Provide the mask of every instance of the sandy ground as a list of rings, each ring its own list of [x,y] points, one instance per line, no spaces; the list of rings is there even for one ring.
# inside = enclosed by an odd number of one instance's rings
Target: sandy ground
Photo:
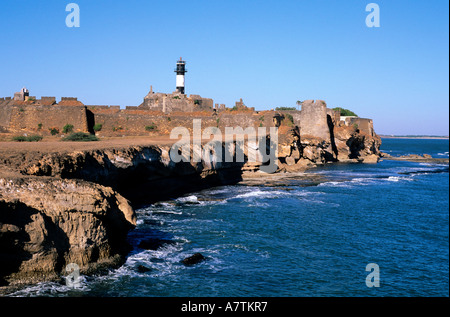
[[[110,148],[116,148],[132,146],[159,145],[170,145],[177,141],[169,138],[169,136],[154,136],[150,137],[131,137],[109,138],[101,139],[100,141],[88,142],[74,142],[62,141],[56,138],[52,139],[47,138],[39,142],[0,142],[0,157],[11,154],[14,152],[29,152],[33,151],[44,152],[60,152],[75,151],[92,150]]]

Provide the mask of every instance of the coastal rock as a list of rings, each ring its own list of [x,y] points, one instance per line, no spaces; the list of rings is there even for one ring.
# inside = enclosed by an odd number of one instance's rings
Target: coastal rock
[[[405,155],[397,157],[391,156],[385,157],[383,156],[384,159],[389,160],[410,161],[415,162],[430,163],[445,164],[449,164],[449,158],[433,158],[431,155],[427,154],[420,155],[418,154],[408,154],[410,155]]]
[[[363,163],[377,163],[379,160],[379,156],[375,154],[371,154],[371,155],[364,156],[362,160]]]
[[[141,203],[150,203],[178,196],[191,191],[200,190],[215,185],[223,185],[235,183],[241,179],[240,174],[245,162],[208,162],[204,160],[200,162],[189,161],[174,162],[168,155],[171,146],[131,146],[122,148],[108,148],[100,150],[78,151],[62,153],[50,153],[38,155],[26,154],[30,157],[16,167],[23,175],[48,176],[60,178],[81,179],[110,187],[137,205]],[[258,169],[262,162],[256,162],[253,166],[246,165],[252,169]],[[146,191],[139,190],[143,187],[147,188]]]
[[[297,162],[296,165],[297,165],[302,168],[302,167],[304,168],[317,166],[309,160],[304,158],[300,158]]]
[[[370,133],[361,131],[354,126],[348,126],[342,125],[334,128],[334,140],[337,152],[337,160],[343,162],[351,162],[355,160],[365,163],[373,163],[375,160],[374,154],[379,158],[381,155],[379,149],[381,145],[381,138],[372,131]]]
[[[23,178],[0,179],[0,282],[4,285],[12,285],[58,279],[69,263],[77,263],[81,273],[89,274],[104,267],[117,266],[121,264],[129,250],[126,238],[128,231],[136,226],[136,215],[127,200],[110,188],[88,182],[77,180],[62,180],[29,177]]]
[[[170,240],[153,238],[149,238],[144,240],[139,243],[139,247],[143,249],[150,250],[157,250],[166,245],[171,245],[175,244],[175,242]]]
[[[143,265],[139,265],[137,268],[137,271],[140,273],[146,273],[152,271],[152,269],[148,267]]]
[[[307,159],[312,162],[317,164],[321,164],[325,162],[330,154],[325,150],[329,148],[329,143],[323,139],[318,138],[311,136],[307,136],[301,140],[302,156],[303,158]]]
[[[281,158],[287,157],[290,156],[291,152],[291,146],[289,145],[279,145],[278,150],[278,157]]]
[[[290,156],[288,158],[287,156],[285,160],[287,165],[291,166],[295,164],[296,162],[294,158]]]
[[[181,261],[183,264],[188,266],[191,265],[197,264],[207,259],[200,253],[196,253],[191,256],[186,258]]]

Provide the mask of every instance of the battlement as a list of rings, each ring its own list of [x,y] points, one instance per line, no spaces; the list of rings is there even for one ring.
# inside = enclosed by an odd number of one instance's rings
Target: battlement
[[[58,104],[58,105],[63,106],[84,106],[84,104],[82,102],[78,101],[77,97],[61,97],[61,101]]]
[[[56,97],[54,97],[42,96],[40,100],[38,101],[43,105],[52,105],[56,104]]]

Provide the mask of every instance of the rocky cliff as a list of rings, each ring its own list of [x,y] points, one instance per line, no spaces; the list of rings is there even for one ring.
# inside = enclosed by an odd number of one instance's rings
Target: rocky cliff
[[[221,159],[173,162],[169,154],[171,145],[139,145],[103,146],[87,149],[77,149],[78,145],[74,142],[72,150],[57,151],[25,150],[0,152],[0,283],[14,285],[58,278],[65,273],[66,266],[71,263],[78,264],[82,273],[96,272],[99,268],[120,265],[129,251],[126,240],[127,232],[135,226],[136,220],[133,207],[209,187],[240,182],[244,172],[265,175],[259,171],[270,162],[262,160],[254,162],[249,161],[251,149],[258,150],[261,145],[268,154],[274,144],[279,144],[275,162],[277,171],[302,171],[309,167],[328,162],[377,162],[379,155],[380,138],[375,133],[370,134],[351,126],[343,126],[331,120],[328,124],[329,131],[321,137],[301,133],[301,127],[280,125],[277,143],[268,138],[265,143],[228,144],[220,143]],[[223,155],[233,147],[231,156],[236,157],[238,148],[244,153],[244,162],[227,162]],[[196,151],[213,156],[218,149],[205,144],[197,150],[191,150],[191,158],[195,157]]]
[[[66,180],[43,177],[0,178],[0,283],[5,284],[27,283],[55,279],[61,274],[69,263],[76,263],[83,273],[95,272],[99,267],[119,265],[128,251],[125,241],[127,232],[136,225],[136,215],[126,199],[108,187],[80,180]]]

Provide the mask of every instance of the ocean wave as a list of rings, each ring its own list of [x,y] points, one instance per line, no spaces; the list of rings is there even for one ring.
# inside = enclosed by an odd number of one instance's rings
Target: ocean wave
[[[320,186],[329,187],[342,187],[351,188],[357,186],[365,186],[377,184],[387,181],[388,182],[409,181],[413,181],[412,175],[404,176],[396,176],[392,175],[390,176],[384,175],[380,175],[377,177],[357,177],[350,180],[338,181],[330,181],[322,183],[317,186],[322,187]]]
[[[197,203],[199,203],[198,198],[198,197],[194,195],[190,195],[190,196],[181,197],[175,200],[175,201],[180,202]]]
[[[390,176],[385,180],[392,182],[396,182],[404,180],[405,181],[413,181],[413,178],[409,177],[401,176]]]
[[[153,214],[169,214],[182,215],[183,213],[182,211],[178,211],[164,210],[156,210],[151,213]]]
[[[11,297],[44,297],[49,296],[53,297],[58,296],[71,296],[84,293],[90,290],[89,284],[85,276],[80,275],[76,287],[70,286],[64,282],[40,282],[35,285],[29,286],[12,293],[7,296]]]
[[[246,193],[240,194],[232,198],[276,198],[280,196],[287,195],[287,192],[278,191],[270,190],[272,191],[268,191],[254,190],[256,191],[251,191]]]

